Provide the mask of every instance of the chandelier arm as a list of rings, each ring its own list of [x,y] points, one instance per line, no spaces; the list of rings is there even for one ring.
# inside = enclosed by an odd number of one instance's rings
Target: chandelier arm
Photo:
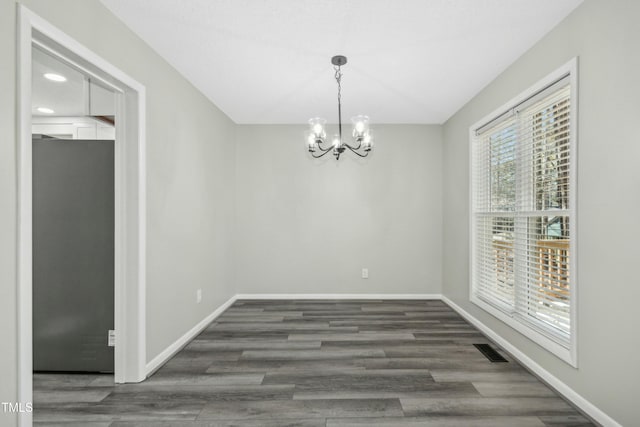
[[[333,151],[330,149],[328,149],[324,151],[319,155],[315,155],[314,152],[311,152],[312,157],[317,159],[322,157],[331,151]]]
[[[343,145],[345,145],[351,149],[354,150],[359,150],[362,146],[362,141],[361,139],[357,139],[358,143],[358,146],[352,146],[349,144],[345,142]]]
[[[347,148],[357,155],[363,158],[368,156],[369,152],[370,151],[366,151],[364,155],[357,151],[357,149],[352,148],[350,145],[346,144],[344,144]]]
[[[328,149],[327,147],[326,149],[321,146],[321,143],[316,143],[316,145],[321,151],[326,152],[331,151],[333,149],[333,145],[329,145]]]

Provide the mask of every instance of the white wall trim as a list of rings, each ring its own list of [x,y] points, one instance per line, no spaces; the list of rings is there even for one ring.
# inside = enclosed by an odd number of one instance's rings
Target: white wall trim
[[[146,375],[149,376],[163,365],[186,345],[212,322],[219,316],[237,300],[237,296],[233,296],[183,335],[165,349],[146,364]]]
[[[17,389],[19,402],[25,403],[33,401],[32,386],[33,382],[32,333],[32,183],[31,169],[32,161],[31,130],[31,84],[32,66],[31,59],[32,25],[24,8],[20,6],[19,11],[17,42],[17,70],[18,80],[17,84],[18,144],[18,154],[17,158],[18,172],[18,204],[17,263],[18,281],[17,286],[18,344]],[[27,412],[18,414],[18,423],[19,427],[28,427],[32,425],[32,414]]]
[[[381,299],[398,300],[406,299],[421,300],[437,300],[442,299],[442,294],[280,294],[274,293],[276,294],[237,294],[236,297],[238,300],[247,299],[254,299],[275,300],[280,299],[284,300],[289,299],[301,299],[314,300],[329,299],[327,300],[335,299],[337,300],[342,299],[349,300],[347,299],[377,300]]]
[[[469,322],[497,344],[502,347],[514,357],[520,363],[530,370],[542,380],[588,415],[601,424],[606,427],[623,427],[612,418],[570,387],[541,366],[532,359],[475,317],[459,306],[446,296],[442,296],[442,300]]]
[[[66,62],[112,89],[116,96],[116,134],[114,150],[115,162],[114,168],[115,176],[115,214],[114,218],[115,242],[114,289],[116,342],[114,360],[114,377],[116,383],[139,382],[145,379],[146,346],[145,342],[146,330],[146,171],[146,87],[119,69],[21,5],[20,13],[29,19],[34,31],[30,38],[33,44]]]
[[[18,176],[18,266],[17,304],[18,310],[18,400],[23,403],[32,402],[32,336],[32,187],[31,90],[32,61],[31,56],[32,44],[47,47],[92,76],[108,81],[117,93],[120,117],[116,129],[115,194],[115,280],[114,287],[115,309],[114,318],[117,335],[114,360],[116,382],[139,382],[145,378],[146,343],[145,337],[146,229],[145,108],[146,102],[145,87],[134,79],[23,5],[18,4],[17,64]],[[19,426],[32,426],[32,413],[24,412],[19,415]]]

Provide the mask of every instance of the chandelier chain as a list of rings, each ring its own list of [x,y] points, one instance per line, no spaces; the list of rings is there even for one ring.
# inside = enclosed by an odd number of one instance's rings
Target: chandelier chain
[[[339,129],[339,139],[341,144],[342,142],[342,131],[341,108],[341,82],[342,76],[341,69],[339,65],[335,66],[334,65],[335,73],[335,78],[337,82],[338,86],[338,93],[337,97],[338,101],[338,109]]]
[[[334,66],[335,72],[335,78],[337,82],[338,86],[338,93],[337,98],[339,103],[341,103],[341,81],[342,75],[340,66]]]

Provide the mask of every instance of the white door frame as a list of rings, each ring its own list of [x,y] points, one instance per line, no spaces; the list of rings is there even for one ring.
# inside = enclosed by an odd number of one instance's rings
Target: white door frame
[[[18,117],[18,281],[17,292],[18,314],[18,401],[23,403],[32,402],[33,391],[32,328],[32,147],[31,124],[32,49],[35,44],[54,53],[110,87],[116,92],[115,188],[115,278],[114,289],[116,342],[114,356],[114,369],[115,383],[140,382],[146,378],[145,295],[146,271],[146,240],[145,87],[129,76],[24,6],[19,4],[18,11],[17,113]],[[32,421],[31,413],[21,413],[19,419],[20,426],[30,426]]]

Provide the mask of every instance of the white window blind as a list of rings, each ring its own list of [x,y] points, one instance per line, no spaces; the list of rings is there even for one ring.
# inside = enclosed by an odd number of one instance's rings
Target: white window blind
[[[575,286],[571,269],[574,254],[572,242],[575,220],[573,158],[575,139],[572,133],[572,88],[570,75],[566,75],[539,89],[535,88],[532,95],[513,105],[508,106],[494,119],[472,129],[472,274],[471,293],[472,299],[488,305],[507,315],[513,321],[522,324],[565,348],[571,346],[572,318],[571,294]]]

